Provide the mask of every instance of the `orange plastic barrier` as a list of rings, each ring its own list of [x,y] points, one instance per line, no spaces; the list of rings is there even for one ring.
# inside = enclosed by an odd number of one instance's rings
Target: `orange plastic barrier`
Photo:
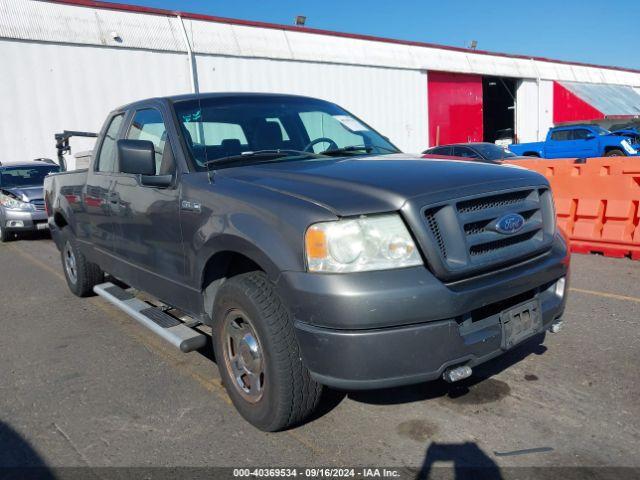
[[[546,176],[551,185],[555,201],[559,226],[566,232],[571,240],[571,251],[579,253],[598,253],[614,257],[629,257],[635,260],[640,260],[640,157],[606,157],[586,159],[583,163],[576,163],[576,159],[558,159],[550,160],[538,159],[510,161],[510,163],[534,170]]]

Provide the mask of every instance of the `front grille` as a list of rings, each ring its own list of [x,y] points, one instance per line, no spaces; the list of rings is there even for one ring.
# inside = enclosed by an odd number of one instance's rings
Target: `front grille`
[[[538,253],[550,247],[555,221],[551,192],[546,188],[528,188],[450,201],[446,204],[426,207],[423,212],[431,243],[437,248],[426,248],[426,254],[432,265],[445,277],[463,276],[481,270],[501,266]],[[498,222],[503,216],[516,213],[524,218],[524,224],[521,229],[513,234],[501,233],[497,227]]]
[[[472,246],[469,250],[470,256],[476,256],[486,254],[498,250],[507,248],[531,239],[537,234],[537,230],[520,235],[517,235],[507,238],[479,245]]]
[[[510,192],[509,193],[465,201],[458,203],[457,206],[458,212],[462,213],[466,213],[478,211],[486,209],[505,207],[516,207],[525,201],[530,192],[528,189],[524,191]]]
[[[429,210],[425,212],[425,217],[427,220],[428,225],[436,241],[441,254],[443,258],[447,257],[446,249],[446,245],[444,239],[441,234],[439,228],[438,223],[435,218],[436,209],[433,210]]]
[[[30,203],[34,206],[37,211],[44,211],[45,209],[45,204],[43,199],[38,199],[40,200],[32,200]]]

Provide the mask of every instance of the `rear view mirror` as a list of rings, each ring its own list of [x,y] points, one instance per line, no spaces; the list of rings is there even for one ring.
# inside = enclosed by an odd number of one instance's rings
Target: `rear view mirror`
[[[117,147],[119,163],[119,169],[121,173],[140,175],[146,176],[149,175],[155,175],[155,151],[154,144],[150,141],[142,140],[121,139],[117,141]]]
[[[591,140],[595,138],[596,138],[595,134],[591,133],[588,133],[585,138],[587,140]]]

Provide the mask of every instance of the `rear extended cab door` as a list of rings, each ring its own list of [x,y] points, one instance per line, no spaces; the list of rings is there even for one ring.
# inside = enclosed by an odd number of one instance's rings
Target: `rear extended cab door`
[[[78,227],[76,233],[77,240],[83,244],[88,255],[107,272],[113,271],[113,257],[115,226],[110,195],[111,189],[113,184],[116,161],[116,142],[124,126],[126,111],[114,111],[108,117],[98,138],[93,161],[87,172],[86,182],[82,194],[82,212],[77,212],[76,216]]]
[[[572,138],[572,129],[568,128],[563,128],[559,129],[555,129],[550,131],[544,146],[544,158],[564,158],[574,156],[576,156],[574,152],[576,147],[575,142]]]

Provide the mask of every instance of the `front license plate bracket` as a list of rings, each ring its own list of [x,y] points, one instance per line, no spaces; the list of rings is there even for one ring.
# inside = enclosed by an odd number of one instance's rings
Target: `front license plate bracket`
[[[502,328],[502,341],[501,346],[504,350],[508,350],[524,340],[537,333],[542,330],[542,316],[540,302],[537,298],[517,306],[503,312],[500,317]]]

